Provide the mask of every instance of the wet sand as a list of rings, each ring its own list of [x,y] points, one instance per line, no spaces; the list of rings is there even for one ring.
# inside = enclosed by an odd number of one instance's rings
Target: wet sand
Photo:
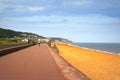
[[[68,44],[56,43],[56,45],[59,50],[59,54],[67,61],[76,68],[81,71],[86,75],[93,80],[120,80],[120,56],[118,55],[110,54],[102,52],[99,52],[91,50],[80,48],[75,47],[67,45]]]
[[[64,80],[64,78],[61,73],[57,66],[52,57],[49,53],[47,46],[47,44],[41,44],[40,47],[37,45],[31,47],[15,52],[14,52],[11,54],[1,57],[0,58],[0,80]]]

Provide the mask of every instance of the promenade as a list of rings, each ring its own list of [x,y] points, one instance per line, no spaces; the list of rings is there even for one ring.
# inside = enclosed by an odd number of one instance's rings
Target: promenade
[[[37,45],[30,47],[11,53],[11,54],[0,57],[0,80],[64,80],[64,78],[62,74],[58,68],[52,57],[49,53],[47,44],[41,44],[40,47]]]

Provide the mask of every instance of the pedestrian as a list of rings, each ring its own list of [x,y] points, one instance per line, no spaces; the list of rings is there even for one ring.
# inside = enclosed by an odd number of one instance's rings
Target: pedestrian
[[[38,39],[38,44],[40,47],[41,41],[41,39]]]
[[[40,42],[38,43],[39,45],[40,47]]]

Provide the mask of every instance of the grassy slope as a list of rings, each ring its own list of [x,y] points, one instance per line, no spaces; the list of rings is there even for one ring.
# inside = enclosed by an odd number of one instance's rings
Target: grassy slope
[[[120,80],[120,56],[111,54],[109,54],[101,52],[93,51],[85,49],[73,47],[74,46],[69,46],[65,44],[62,44],[58,43],[56,44],[60,52],[60,55],[71,64],[79,70],[86,74],[89,77],[93,80]]]
[[[4,45],[11,44],[21,44],[24,43],[19,40],[14,40],[16,39],[12,40],[3,38],[0,38],[0,45]]]

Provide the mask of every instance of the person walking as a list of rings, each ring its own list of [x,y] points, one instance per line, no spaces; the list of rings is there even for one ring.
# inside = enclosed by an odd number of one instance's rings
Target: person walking
[[[38,39],[38,44],[40,48],[41,40],[42,39]]]

